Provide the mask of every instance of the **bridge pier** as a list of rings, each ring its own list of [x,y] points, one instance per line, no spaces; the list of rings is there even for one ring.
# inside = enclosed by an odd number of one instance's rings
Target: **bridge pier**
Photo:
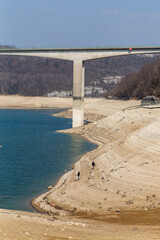
[[[82,60],[74,60],[73,63],[73,112],[72,121],[72,125],[73,129],[75,127],[82,126],[84,123],[84,86],[85,74],[85,70],[84,65]]]
[[[61,59],[73,61],[73,108],[72,127],[76,127],[81,126],[84,124],[84,74],[84,69],[83,65],[84,61],[109,57],[122,56],[130,54],[141,54],[160,53],[160,47],[137,47],[133,48],[129,47],[117,48],[108,48],[76,48],[68,49],[70,48],[64,49],[0,49],[0,55],[27,56],[41,57]]]

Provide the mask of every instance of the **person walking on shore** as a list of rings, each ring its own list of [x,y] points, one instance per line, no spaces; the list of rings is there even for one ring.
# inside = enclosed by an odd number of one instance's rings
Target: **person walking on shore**
[[[95,166],[95,162],[93,160],[92,164],[93,170]]]
[[[78,179],[79,181],[80,174],[79,170],[77,174]]]

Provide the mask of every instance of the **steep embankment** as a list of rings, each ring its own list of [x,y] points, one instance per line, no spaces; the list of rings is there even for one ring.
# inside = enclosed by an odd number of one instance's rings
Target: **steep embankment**
[[[160,194],[159,184],[160,186],[160,153],[159,149],[160,131],[160,125],[159,121],[160,109],[148,109],[131,107],[113,114],[98,121],[92,123],[81,128],[73,129],[64,132],[74,132],[79,133],[84,137],[94,142],[99,144],[99,147],[95,150],[86,154],[75,164],[74,169],[62,177],[50,193],[36,200],[39,206],[45,208],[49,211],[55,211],[51,204],[57,205],[55,207],[80,213],[81,212],[89,214],[106,214],[110,212],[118,212],[124,210],[146,210],[158,208],[160,204],[159,198]],[[77,179],[77,171],[81,173],[79,182]],[[97,164],[92,170],[92,160]]]

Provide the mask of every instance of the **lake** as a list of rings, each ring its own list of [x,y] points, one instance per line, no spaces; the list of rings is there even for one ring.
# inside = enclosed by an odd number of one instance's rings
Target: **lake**
[[[27,110],[19,109],[0,109],[0,190],[0,208],[29,211],[35,211],[29,203],[32,199],[46,191],[48,186],[55,184],[59,177],[63,175],[67,169],[68,172],[73,165],[83,154],[96,148],[95,145],[85,140],[78,135],[74,134],[64,134],[55,132],[56,130],[71,128],[72,123],[71,119],[60,118],[52,116],[52,114],[63,111],[59,109]]]

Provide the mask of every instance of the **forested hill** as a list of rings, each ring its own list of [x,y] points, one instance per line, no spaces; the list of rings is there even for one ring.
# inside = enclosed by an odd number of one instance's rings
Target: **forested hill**
[[[110,95],[115,96],[119,98],[132,98],[141,99],[147,96],[152,95],[157,96],[155,97],[160,97],[160,59],[156,60],[158,61],[145,65],[139,72],[133,73],[123,78],[119,84],[116,89],[111,92],[110,91]]]
[[[13,45],[0,45],[0,49],[15,49],[17,48]]]
[[[60,60],[54,59],[33,57],[11,56],[0,56],[0,94],[18,94],[28,96],[42,96],[51,93],[56,92],[58,95],[60,91],[68,91],[72,94],[71,92],[73,83],[72,62],[70,61]],[[105,91],[109,89],[113,89],[121,79],[122,77],[137,71],[146,64],[157,60],[158,56],[157,54],[153,55],[139,55],[116,57],[94,60],[85,62],[85,85],[86,95],[90,96],[98,96],[104,94]]]

